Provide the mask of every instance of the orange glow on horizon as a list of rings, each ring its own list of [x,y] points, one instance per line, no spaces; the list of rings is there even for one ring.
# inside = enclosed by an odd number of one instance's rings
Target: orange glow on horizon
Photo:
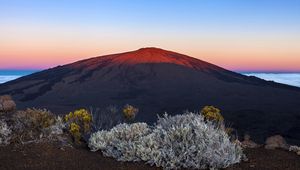
[[[42,69],[70,63],[91,57],[136,50],[145,47],[156,47],[188,55],[231,70],[241,70],[300,71],[300,18],[299,11],[300,3],[296,1],[223,1],[185,1],[141,1],[137,2],[127,1],[78,1],[71,3],[67,1],[25,1],[16,0],[2,2],[0,6],[0,18],[1,22],[0,33],[0,69]]]
[[[150,36],[146,34],[142,36],[134,36],[133,32],[129,34],[121,32],[117,34],[103,30],[105,34],[101,33],[96,34],[92,33],[97,31],[86,32],[80,29],[67,32],[67,30],[52,30],[46,26],[42,29],[38,29],[29,27],[21,31],[17,28],[13,29],[3,27],[4,33],[0,40],[0,69],[43,69],[65,64],[92,57],[123,52],[136,50],[143,47],[157,47],[191,56],[231,70],[248,70],[287,71],[300,71],[300,49],[298,45],[300,42],[300,38],[296,36],[284,36],[275,38],[270,35],[265,35],[247,36],[243,35],[229,36],[222,34],[211,36],[197,35],[199,36],[187,35],[163,35],[160,33],[154,36]]]

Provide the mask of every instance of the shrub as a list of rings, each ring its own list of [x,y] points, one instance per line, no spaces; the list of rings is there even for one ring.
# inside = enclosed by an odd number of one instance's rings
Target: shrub
[[[10,143],[10,140],[12,131],[8,126],[6,122],[7,121],[1,120],[0,121],[0,146],[2,145],[6,145]]]
[[[228,136],[224,129],[215,126],[215,122],[209,121],[205,121],[203,116],[199,114],[188,113],[183,115],[178,115],[171,117],[167,115],[163,117],[159,117],[157,123],[153,128],[144,123],[122,124],[117,126],[109,131],[100,131],[91,135],[89,142],[89,146],[92,151],[101,150],[105,156],[113,157],[121,161],[145,161],[150,164],[169,169],[185,168],[190,169],[223,168],[240,161],[243,154],[240,146],[230,141]]]
[[[223,116],[220,114],[220,110],[219,109],[214,107],[215,106],[205,106],[200,112],[204,117],[207,120],[221,122],[224,120]]]
[[[225,132],[229,135],[231,135],[234,130],[235,129],[231,128],[227,127],[229,128],[225,128]]]
[[[0,113],[3,112],[11,112],[15,110],[16,109],[16,105],[14,101],[12,100],[11,96],[7,95],[3,95],[5,96],[0,96]]]
[[[84,135],[90,132],[92,120],[92,116],[91,115],[87,110],[83,109],[80,109],[65,115],[65,121],[69,132],[72,136],[75,142],[76,143],[80,143],[80,140],[83,136]]]
[[[26,128],[35,129],[40,129],[47,128],[54,124],[55,124],[55,115],[51,112],[45,109],[41,109],[29,108],[23,111],[18,111],[17,113],[13,115],[16,120],[23,122]]]
[[[102,150],[104,155],[107,156],[113,157],[120,161],[140,161],[139,157],[136,156],[137,150],[138,149],[134,143],[139,143],[140,138],[150,133],[150,129],[146,123],[138,123],[128,124],[124,123],[116,126],[109,131],[105,130],[100,131],[95,133],[91,135],[91,137],[89,141],[89,147],[90,147],[92,151]]]
[[[109,106],[107,107],[102,109],[98,108],[95,109],[91,108],[89,110],[92,116],[92,121],[93,121],[92,125],[93,131],[103,130],[107,130],[112,128],[118,124],[124,122],[123,116],[122,113],[121,114],[116,106]]]
[[[133,119],[137,116],[136,115],[138,112],[139,111],[138,108],[133,107],[135,106],[129,105],[128,104],[124,106],[123,111],[124,116],[126,120],[130,121],[135,120]]]
[[[63,134],[63,129],[65,129],[65,123],[63,121],[62,117],[58,116],[55,118],[55,124],[52,125],[48,128],[47,129],[49,130],[49,134],[52,135],[59,135]]]
[[[34,142],[38,142],[45,138],[53,140],[56,140],[58,136],[63,134],[64,123],[62,121],[61,117],[57,116],[56,116],[51,112],[45,109],[34,109],[36,108],[30,109],[29,108],[23,111],[19,111],[14,114],[13,114],[12,118],[13,138],[14,142],[21,142],[22,144],[27,143]]]

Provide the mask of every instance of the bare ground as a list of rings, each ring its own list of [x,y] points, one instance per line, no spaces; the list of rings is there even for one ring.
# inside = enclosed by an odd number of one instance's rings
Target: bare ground
[[[30,144],[16,147],[16,146],[11,145],[4,147],[0,147],[0,170],[51,170],[55,169],[64,170],[80,170],[87,169],[92,170],[96,169],[101,170],[150,170],[158,169],[160,168],[152,167],[141,162],[137,163],[130,163],[118,162],[111,158],[107,158],[102,156],[101,152],[91,152],[86,148],[81,147],[79,148],[64,147],[62,148],[57,145],[51,144],[40,143],[38,144]],[[232,166],[226,169],[228,170],[300,170],[300,156],[298,156],[294,153],[282,150],[268,150],[261,148],[253,149],[244,150],[249,160]]]

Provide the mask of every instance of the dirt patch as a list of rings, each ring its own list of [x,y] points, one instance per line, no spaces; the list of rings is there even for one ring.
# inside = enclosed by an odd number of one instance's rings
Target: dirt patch
[[[278,149],[274,150],[269,150],[262,148],[258,148],[254,149],[249,149],[245,150],[245,152],[249,160],[233,166],[229,168],[226,169],[229,170],[299,170],[300,168],[300,156],[299,156],[292,152],[290,152],[283,150]]]
[[[83,147],[79,148],[64,147],[62,148],[54,144],[39,143],[41,144],[33,144],[17,147],[11,145],[4,147],[0,147],[0,169],[3,170],[50,170],[56,169],[63,170],[80,170],[87,169],[92,170],[96,169],[107,170],[155,170],[161,168],[152,167],[141,162],[137,163],[119,162],[111,158],[103,157],[101,152],[91,152],[86,148]],[[300,157],[295,154],[295,153],[282,150],[267,150],[263,148],[257,148],[255,149],[248,149],[244,151],[249,159],[249,162],[243,162],[227,168],[227,170],[283,170],[281,169],[290,170],[300,170]]]
[[[51,144],[47,144],[31,144],[17,148],[13,146],[0,147],[0,169],[3,170],[52,170],[56,169],[63,170],[81,170],[85,169],[92,170],[110,170],[130,170],[151,169],[155,170],[157,168],[153,168],[148,165],[141,163],[128,163],[118,162],[112,158],[103,157],[101,152],[91,152],[86,148],[75,148],[67,147],[61,148],[55,145]]]

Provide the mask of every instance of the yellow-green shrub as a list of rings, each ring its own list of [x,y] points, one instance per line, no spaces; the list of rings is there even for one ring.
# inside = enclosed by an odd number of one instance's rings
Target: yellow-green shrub
[[[125,118],[125,119],[130,121],[133,120],[138,112],[138,108],[133,107],[135,106],[129,105],[128,104],[124,106],[123,110],[123,114]]]
[[[92,120],[92,116],[91,115],[87,110],[83,109],[80,109],[65,115],[65,121],[67,124],[67,129],[74,139],[74,140],[76,143],[80,143],[80,139],[81,139],[83,135],[89,133],[91,129]]]
[[[55,123],[55,115],[49,111],[45,109],[41,109],[29,108],[23,111],[19,111],[15,114],[14,115],[15,119],[18,119],[24,122],[25,126],[27,126],[27,128],[36,128],[40,129],[47,128]]]
[[[235,129],[231,128],[227,127],[226,129],[225,127],[225,132],[229,135],[231,135],[234,130]]]
[[[32,141],[38,141],[42,138],[46,137],[50,137],[51,133],[56,130],[60,131],[59,130],[58,124],[59,124],[58,120],[59,120],[53,113],[45,109],[41,109],[29,108],[28,109],[15,112],[12,116],[10,120],[10,121],[13,133],[12,138],[12,143],[26,143]],[[52,129],[55,128],[56,126],[56,129]]]
[[[74,138],[74,139],[76,142],[80,141],[81,138],[80,127],[79,125],[75,123],[71,123],[69,128],[69,132],[71,133]]]
[[[200,113],[203,115],[206,120],[221,122],[225,119],[223,117],[220,113],[220,110],[217,108],[213,106],[205,106],[201,111]]]

